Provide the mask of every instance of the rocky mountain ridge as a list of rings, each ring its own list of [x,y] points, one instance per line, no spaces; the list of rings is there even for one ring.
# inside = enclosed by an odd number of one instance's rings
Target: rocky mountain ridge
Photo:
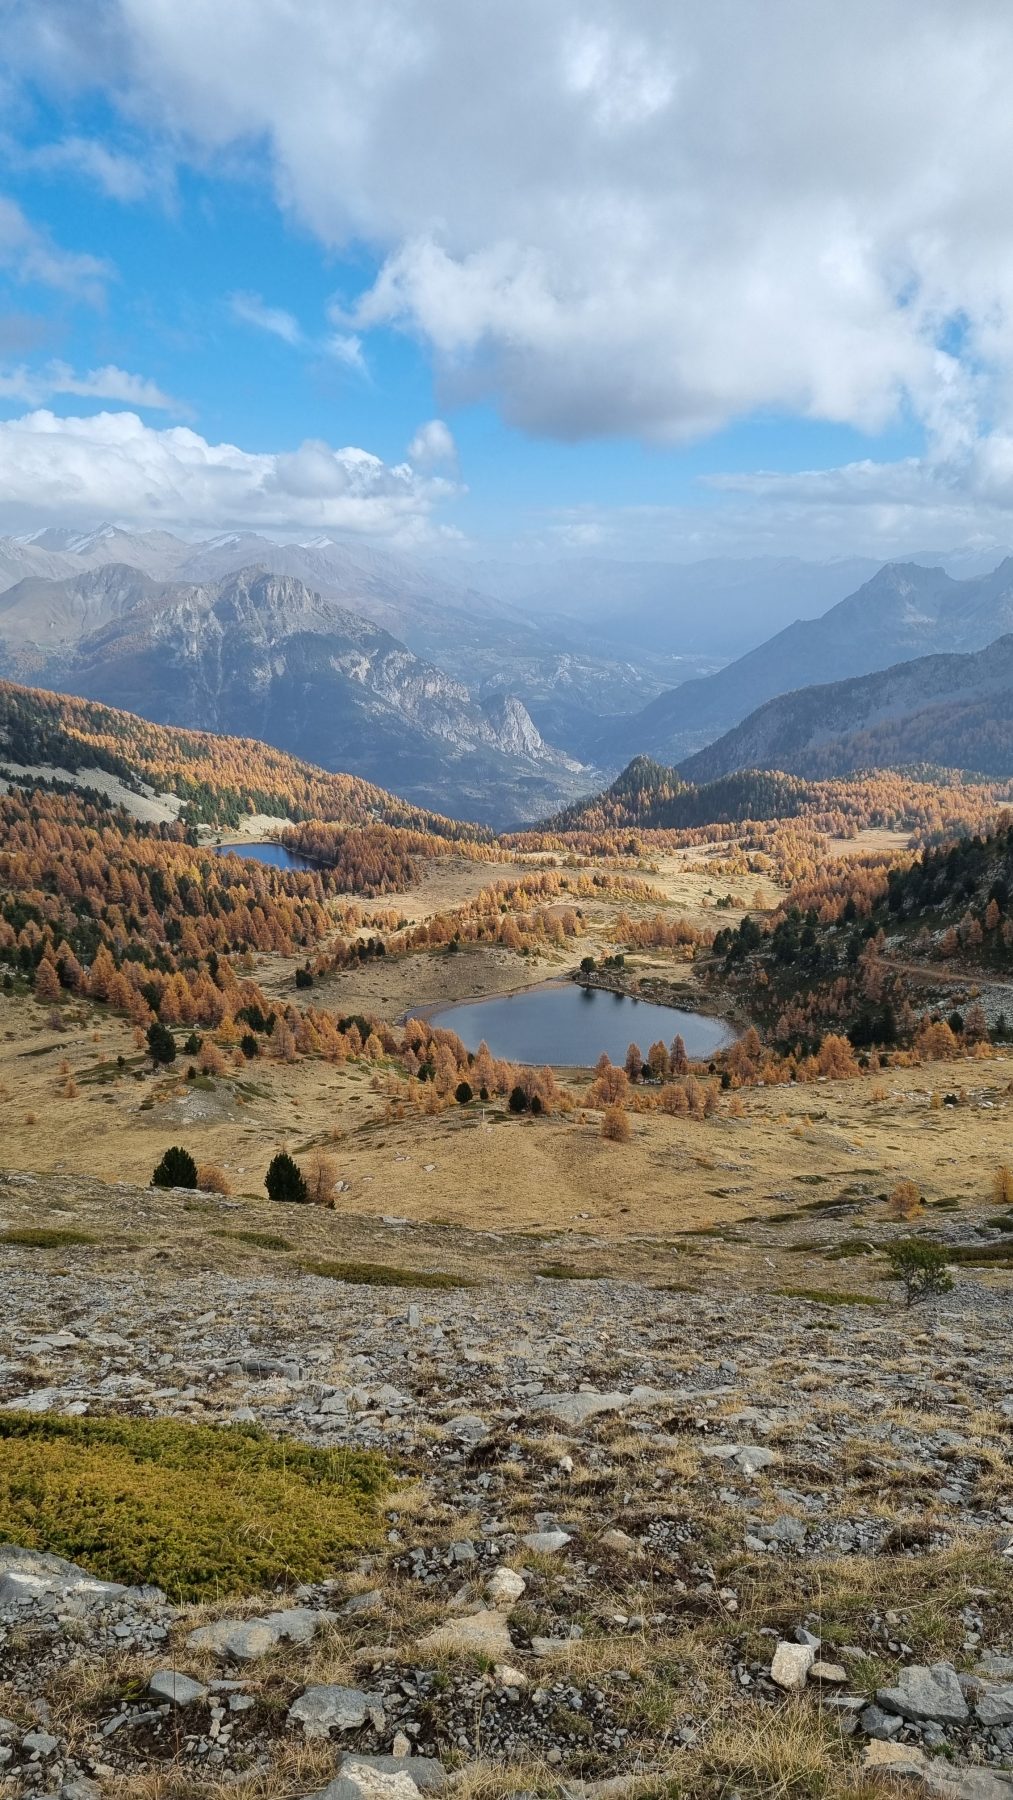
[[[890,564],[818,619],[800,620],[711,676],[687,683],[658,697],[639,713],[607,727],[599,742],[599,756],[621,761],[643,752],[667,762],[678,762],[732,728],[770,699],[810,685],[867,675],[904,661],[941,653],[966,654],[980,650],[1013,627],[1013,559],[1008,558],[987,575],[955,580],[940,568],[926,568],[917,564]]]
[[[865,768],[929,763],[997,776],[1013,774],[1013,632],[974,653],[929,656],[898,663],[874,674],[802,688],[767,701],[732,730],[680,764],[681,774],[694,781],[709,782],[744,768],[777,769],[810,776],[843,774]]]
[[[545,743],[519,698],[501,690],[476,701],[464,684],[412,652],[383,628],[312,591],[299,578],[252,567],[221,579],[189,584],[161,581],[115,563],[53,583],[28,578],[0,595],[0,669],[2,673],[131,710],[155,721],[260,738],[330,768],[348,769],[427,804],[505,823],[539,809],[545,795],[577,791],[581,765]]]

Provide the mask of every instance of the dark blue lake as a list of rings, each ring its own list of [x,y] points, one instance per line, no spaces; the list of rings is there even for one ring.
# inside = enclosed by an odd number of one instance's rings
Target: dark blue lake
[[[313,871],[317,866],[310,861],[291,852],[280,844],[273,842],[250,842],[248,843],[214,846],[217,855],[236,855],[245,860],[256,861],[286,870]]]
[[[424,1012],[432,1025],[455,1031],[469,1049],[475,1050],[484,1039],[494,1056],[511,1061],[538,1065],[593,1066],[604,1050],[614,1063],[623,1063],[630,1041],[638,1044],[645,1057],[650,1045],[660,1039],[670,1046],[676,1034],[682,1035],[690,1058],[706,1059],[735,1040],[736,1033],[723,1020],[567,982],[534,987],[513,995],[457,1003]]]

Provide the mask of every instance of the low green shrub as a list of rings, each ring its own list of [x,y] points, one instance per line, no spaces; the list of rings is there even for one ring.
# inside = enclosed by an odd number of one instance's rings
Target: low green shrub
[[[375,1535],[378,1501],[388,1483],[383,1459],[360,1452],[334,1452],[274,1439],[256,1428],[212,1428],[168,1420],[40,1415],[14,1412],[0,1414],[0,1539],[67,1557],[104,1579],[160,1585],[174,1598],[195,1600],[319,1579]]]
[[[947,1262],[952,1259],[952,1252],[920,1238],[911,1238],[891,1244],[888,1254],[893,1277],[903,1285],[907,1307],[909,1307],[952,1290],[953,1281],[947,1270]],[[1013,1254],[1013,1246],[996,1246],[1007,1250],[1009,1254]]]
[[[220,1238],[233,1240],[260,1249],[272,1251],[291,1251],[294,1247],[291,1241],[278,1234],[248,1230],[220,1230],[212,1234]]]
[[[883,1302],[877,1298],[857,1292],[786,1286],[774,1291],[780,1296],[805,1300],[815,1304],[830,1306],[850,1305],[855,1306],[879,1306]]]
[[[455,1289],[473,1285],[465,1279],[442,1273],[416,1269],[412,1270],[367,1262],[344,1261],[318,1259],[302,1264],[305,1273],[351,1284],[436,1289]]]
[[[95,1235],[72,1228],[23,1227],[11,1229],[0,1235],[0,1243],[31,1248],[60,1248],[78,1245],[93,1245],[100,1241]]]

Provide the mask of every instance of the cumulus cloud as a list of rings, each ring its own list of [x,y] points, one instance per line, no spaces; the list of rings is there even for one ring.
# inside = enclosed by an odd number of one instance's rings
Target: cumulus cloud
[[[33,370],[24,365],[11,369],[0,368],[0,398],[35,406],[50,398],[61,395],[119,401],[134,406],[164,410],[177,409],[177,404],[151,380],[110,365],[79,375],[65,362],[53,360],[40,370]]]
[[[31,223],[17,204],[4,196],[0,196],[0,267],[14,279],[26,283],[34,282],[92,303],[100,301],[111,273],[108,263],[89,254],[66,251],[54,243],[48,234]]]
[[[1013,362],[1013,226],[1007,201],[1013,14],[988,0],[923,0],[914,17],[907,0],[859,0],[837,7],[782,0],[747,9],[735,0],[675,8],[658,0],[517,0],[508,8],[475,7],[474,1],[304,0],[293,30],[291,0],[250,0],[224,11],[201,0],[38,0],[15,8],[14,54],[44,80],[105,82],[132,119],[160,126],[200,157],[265,145],[279,201],[329,246],[366,245],[379,258],[379,274],[346,309],[349,333],[390,324],[418,335],[434,352],[448,398],[488,398],[517,426],[565,439],[616,433],[675,443],[716,429],[734,417],[770,409],[877,430],[906,409],[947,442],[977,433],[977,419],[1010,409]]]
[[[453,435],[444,420],[436,418],[421,425],[415,433],[408,447],[408,455],[411,461],[421,467],[444,466],[452,467],[456,464],[457,453]]]
[[[127,522],[219,529],[231,526],[359,532],[403,541],[426,541],[433,509],[457,491],[448,480],[418,473],[409,462],[389,466],[362,449],[312,441],[289,453],[251,453],[228,443],[212,444],[188,427],[153,429],[132,412],[103,412],[91,417],[61,418],[41,408],[0,425],[0,520],[7,529],[24,529],[53,522],[88,523],[110,515]]]

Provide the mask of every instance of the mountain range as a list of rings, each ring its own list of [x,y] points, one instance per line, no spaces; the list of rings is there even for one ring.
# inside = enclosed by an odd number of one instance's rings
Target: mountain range
[[[331,769],[342,768],[403,792],[415,802],[487,821],[527,817],[580,788],[581,764],[546,745],[520,700],[504,691],[475,700],[463,684],[414,654],[390,633],[314,592],[294,576],[279,576],[257,567],[199,584],[160,580],[115,562],[55,581],[27,578],[0,594],[0,669],[9,676],[124,708],[151,720],[259,738]]]
[[[695,782],[710,782],[743,769],[775,769],[810,776],[839,775],[862,769],[928,764],[1002,777],[1013,772],[1013,633],[1008,633],[978,652],[917,658],[866,676],[803,688],[768,701],[729,732],[680,764],[681,775]]]
[[[194,543],[164,531],[132,532],[110,524],[88,534],[51,528],[26,539],[0,538],[0,673],[132,709],[156,721],[254,735],[330,768],[344,767],[427,806],[503,827],[559,810],[640,754],[681,766],[692,780],[713,780],[749,765],[813,774],[921,760],[1002,775],[1012,770],[1010,644],[995,642],[1013,631],[1013,557],[983,569],[986,552],[950,553],[935,565],[920,559],[878,568],[862,557],[820,565],[789,559],[726,559],[679,566],[588,558],[541,569],[396,554],[325,537],[297,545],[239,531]],[[719,667],[691,645],[744,639],[792,606],[808,612]]]
[[[637,710],[672,682],[697,669],[699,659],[619,655],[611,642],[597,651],[594,635],[486,592],[471,583],[467,565],[438,564],[324,536],[303,544],[279,543],[254,532],[231,532],[194,544],[162,531],[131,533],[109,524],[86,534],[50,528],[29,539],[0,538],[0,589],[27,577],[66,579],[112,564],[125,565],[153,579],[188,586],[214,582],[253,566],[299,581],[311,591],[387,631],[425,661],[435,663],[480,700],[508,690],[524,702],[543,736],[579,760],[591,760],[590,744],[602,717]]]
[[[712,675],[686,683],[657,697],[638,713],[609,723],[595,744],[599,760],[616,766],[641,753],[674,764],[731,729],[771,698],[833,678],[861,676],[932,653],[978,651],[1013,627],[1013,558],[1007,558],[987,574],[956,580],[943,570],[911,563],[886,565],[856,591],[813,620],[799,620]]]

